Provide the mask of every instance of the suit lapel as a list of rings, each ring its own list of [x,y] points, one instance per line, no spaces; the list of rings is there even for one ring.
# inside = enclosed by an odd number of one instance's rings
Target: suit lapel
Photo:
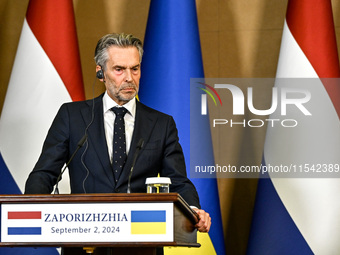
[[[89,100],[88,103],[89,107],[82,110],[83,118],[86,120],[85,123],[91,123],[93,102],[94,102],[94,109],[93,107],[94,115],[93,123],[89,126],[88,131],[89,146],[88,153],[96,153],[100,161],[102,167],[113,188],[115,184],[111,165],[109,157],[105,135],[104,122],[103,109],[103,105],[102,100],[103,94],[93,100]]]
[[[151,135],[157,119],[154,115],[150,113],[144,105],[137,101],[136,104],[136,113],[134,129],[129,153],[127,159],[120,177],[117,183],[117,188],[122,184],[127,181],[129,176],[132,165],[133,158],[136,151],[136,147],[141,138],[144,140],[144,144],[147,143]]]

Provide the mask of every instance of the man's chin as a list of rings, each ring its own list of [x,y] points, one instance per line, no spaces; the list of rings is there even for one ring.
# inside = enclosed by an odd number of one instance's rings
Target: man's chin
[[[134,92],[135,93],[131,93],[131,95],[128,95],[120,96],[119,99],[121,101],[127,102],[133,99],[138,94]]]

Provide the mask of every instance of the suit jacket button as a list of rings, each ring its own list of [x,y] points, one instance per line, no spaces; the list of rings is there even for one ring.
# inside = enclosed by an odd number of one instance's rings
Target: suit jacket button
[[[119,193],[120,190],[116,188],[115,191],[117,193]]]

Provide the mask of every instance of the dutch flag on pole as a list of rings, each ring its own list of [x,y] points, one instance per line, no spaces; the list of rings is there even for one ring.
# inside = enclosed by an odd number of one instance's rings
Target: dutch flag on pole
[[[15,60],[12,71],[0,120],[0,194],[19,194],[23,192],[25,182],[39,156],[46,134],[59,107],[66,102],[85,99],[74,15],[72,0],[30,0],[23,26]],[[32,249],[26,248],[18,249],[10,248],[10,252],[5,248],[0,248],[0,254],[16,254],[16,252],[28,254],[56,254],[56,249]],[[69,190],[67,182],[62,190],[65,192]]]
[[[247,254],[318,254],[322,255],[339,254],[340,248],[340,201],[339,197],[340,189],[340,178],[289,178],[285,179],[273,178],[259,180],[252,225]],[[277,78],[333,78],[340,78],[340,72],[333,20],[331,2],[330,0],[289,0],[284,28],[277,72]],[[268,129],[264,149],[264,163],[274,165],[282,160],[286,162],[323,163],[340,164],[340,90],[339,81],[329,82],[321,79],[309,89],[314,96],[308,104],[314,115],[320,114],[315,125],[311,125],[302,129],[297,128],[285,130]]]

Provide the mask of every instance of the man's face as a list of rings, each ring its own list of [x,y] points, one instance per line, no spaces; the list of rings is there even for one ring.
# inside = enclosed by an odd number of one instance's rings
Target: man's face
[[[109,57],[106,66],[106,70],[104,73],[104,80],[105,84],[108,94],[117,104],[122,105],[126,103],[135,97],[138,92],[139,86],[139,82],[141,74],[140,67],[140,62],[139,53],[136,47],[128,47],[124,48],[115,46],[111,46],[108,50]],[[97,71],[101,69],[98,65],[97,67]]]

